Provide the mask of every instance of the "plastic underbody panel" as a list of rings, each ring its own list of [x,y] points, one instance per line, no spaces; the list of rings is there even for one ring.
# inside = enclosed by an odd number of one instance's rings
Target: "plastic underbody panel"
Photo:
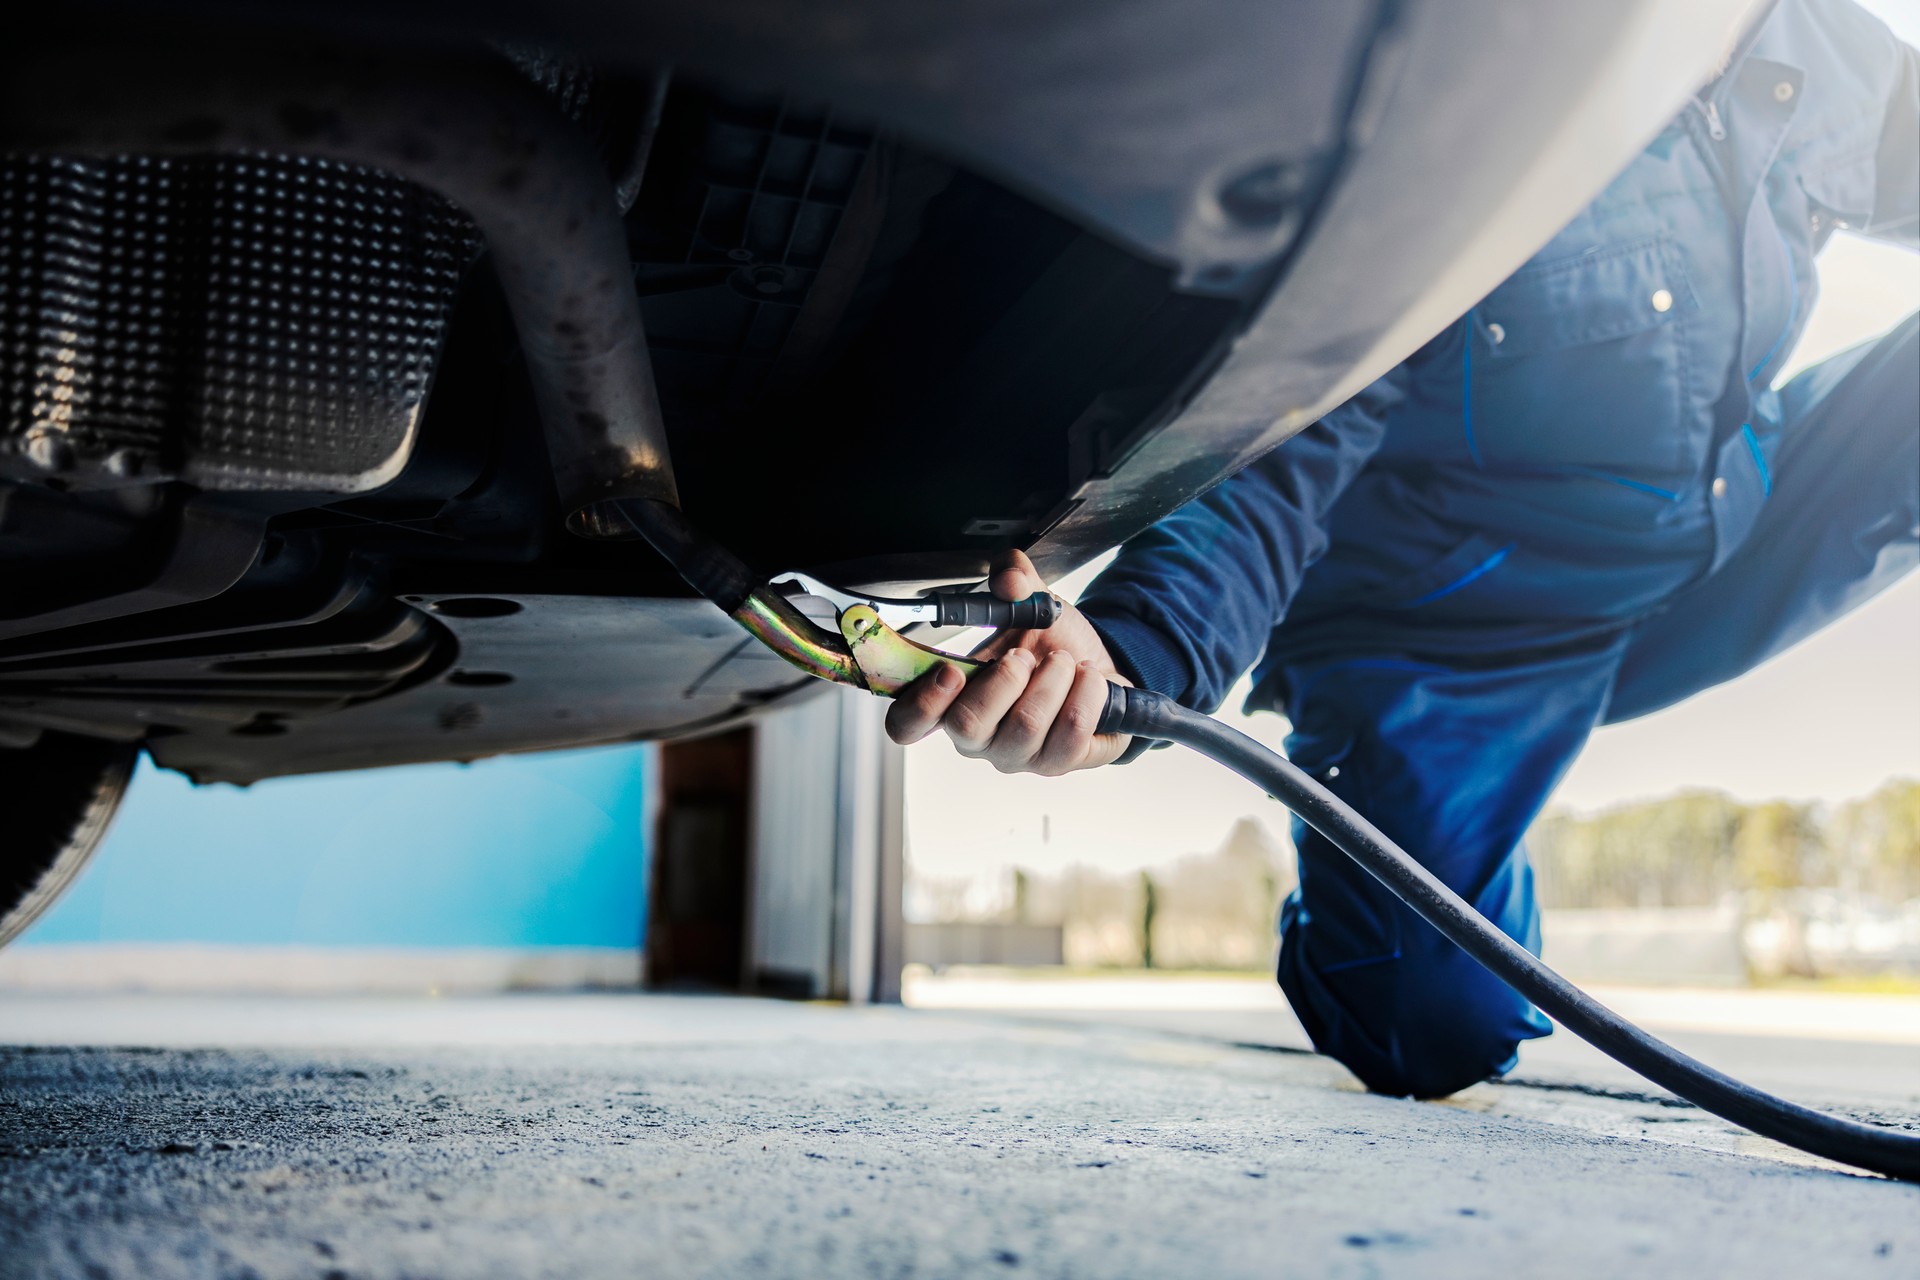
[[[739,628],[715,607],[701,600],[522,595],[490,597],[461,616],[474,597],[414,596],[419,608],[450,630],[458,645],[458,666],[387,695],[296,723],[287,734],[254,738],[238,753],[229,734],[181,734],[154,738],[149,747],[155,761],[199,780],[243,782],[278,774],[364,767],[373,742],[384,764],[476,759],[504,752],[693,733],[735,721],[743,706],[758,706],[794,686],[792,669],[758,646],[742,646]]]

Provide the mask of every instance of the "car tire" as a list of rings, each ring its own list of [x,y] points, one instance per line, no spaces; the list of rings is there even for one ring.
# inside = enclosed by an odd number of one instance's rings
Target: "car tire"
[[[0,947],[7,944],[50,907],[84,866],[102,840],[126,790],[138,752],[137,746],[48,732],[27,748],[0,749],[0,789],[8,798],[0,808]]]

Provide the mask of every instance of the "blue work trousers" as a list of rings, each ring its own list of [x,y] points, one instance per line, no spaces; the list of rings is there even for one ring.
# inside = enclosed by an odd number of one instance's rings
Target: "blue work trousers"
[[[1920,560],[1920,323],[1911,317],[1881,339],[1809,369],[1782,389],[1785,419],[1764,508],[1745,543],[1719,567],[1650,614],[1598,639],[1586,628],[1565,646],[1434,659],[1418,651],[1418,618],[1408,618],[1405,646],[1386,641],[1332,658],[1277,665],[1293,728],[1289,754],[1523,945],[1539,951],[1539,912],[1522,837],[1595,726],[1645,714],[1748,671],[1882,590]],[[1371,1090],[1438,1097],[1512,1067],[1520,1041],[1548,1034],[1545,1016],[1460,951],[1320,836],[1295,822],[1301,884],[1282,909],[1279,981],[1318,1049],[1346,1064]]]

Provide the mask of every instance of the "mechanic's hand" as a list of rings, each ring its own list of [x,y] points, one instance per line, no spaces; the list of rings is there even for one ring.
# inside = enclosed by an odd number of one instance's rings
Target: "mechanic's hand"
[[[1029,772],[1053,776],[1110,763],[1128,747],[1128,736],[1094,733],[1106,702],[1109,681],[1125,684],[1097,632],[1076,608],[1064,604],[1061,614],[1047,630],[1000,631],[975,651],[974,657],[994,660],[969,679],[944,664],[912,683],[897,696],[887,715],[887,731],[895,743],[912,744],[943,727],[961,755],[987,759],[1003,773]],[[1015,549],[997,559],[989,587],[997,598],[1014,602],[1046,588],[1027,555]]]

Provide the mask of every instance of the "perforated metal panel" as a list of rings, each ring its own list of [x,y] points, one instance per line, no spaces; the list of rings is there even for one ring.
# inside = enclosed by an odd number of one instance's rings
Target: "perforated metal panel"
[[[390,480],[405,460],[440,348],[459,273],[477,249],[468,222],[443,201],[411,183],[353,166],[303,157],[241,155],[190,159],[7,157],[0,169],[0,473],[82,488],[177,476],[212,488],[361,492]]]

